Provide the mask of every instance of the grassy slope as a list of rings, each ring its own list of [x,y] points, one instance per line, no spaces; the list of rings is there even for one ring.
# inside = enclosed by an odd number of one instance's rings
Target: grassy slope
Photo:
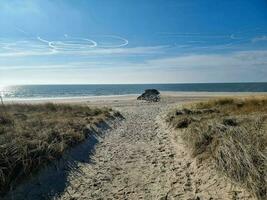
[[[0,106],[0,194],[8,190],[11,184],[16,183],[20,178],[33,172],[45,164],[60,157],[66,149],[84,140],[89,133],[90,133],[88,127],[94,124],[98,124],[104,120],[111,117],[111,109],[105,108],[100,109],[96,108],[91,108],[83,106],[60,105],[50,104],[45,104],[41,105],[12,105]]]
[[[236,98],[224,98],[188,105],[184,108],[173,111],[168,115],[167,121],[176,128],[181,130],[182,137],[188,145],[192,151],[193,156],[205,161],[207,159],[212,160],[216,165],[219,171],[224,173],[229,178],[245,187],[254,195],[259,199],[266,199],[267,185],[267,96],[262,97]]]

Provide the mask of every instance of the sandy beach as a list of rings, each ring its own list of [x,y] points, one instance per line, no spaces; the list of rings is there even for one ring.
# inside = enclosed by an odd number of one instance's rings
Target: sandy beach
[[[97,136],[97,143],[93,151],[90,153],[85,149],[90,147],[86,144],[83,148],[79,147],[63,159],[64,164],[42,170],[41,173],[31,178],[6,197],[8,199],[73,199],[158,199],[162,200],[169,199],[253,199],[248,193],[222,176],[219,175],[212,164],[204,163],[198,163],[191,156],[187,148],[181,139],[178,133],[173,131],[165,122],[164,118],[167,112],[172,108],[183,104],[202,100],[206,100],[220,96],[237,96],[257,95],[255,93],[186,93],[162,92],[162,101],[155,103],[149,103],[136,100],[137,95],[80,98],[76,99],[67,99],[24,101],[18,101],[21,103],[42,103],[46,102],[63,103],[75,103],[84,104],[92,106],[107,106],[119,111],[125,119],[121,121],[112,122],[108,122],[110,128],[103,132],[103,135]],[[75,167],[69,167],[65,166],[70,160],[75,163]]]
[[[50,98],[14,98],[16,99],[8,98],[4,98],[4,102],[9,104],[16,103],[34,104],[51,102],[49,103],[70,103],[83,104],[85,103],[91,105],[97,105],[101,106],[104,104],[108,104],[111,106],[116,106],[116,103],[123,104],[127,102],[131,104],[136,104],[136,98],[141,94],[127,94],[125,95],[118,95],[96,96],[73,97]],[[196,99],[200,100],[204,98],[222,97],[229,96],[245,96],[266,95],[266,92],[179,92],[165,91],[161,91],[161,95],[164,99],[168,101],[172,100],[174,101],[178,100],[181,101],[188,100],[188,101]]]

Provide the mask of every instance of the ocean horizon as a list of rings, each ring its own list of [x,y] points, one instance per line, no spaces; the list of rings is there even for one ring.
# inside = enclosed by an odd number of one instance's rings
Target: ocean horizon
[[[161,84],[71,84],[69,85],[65,84],[59,85],[21,85],[5,86],[0,88],[1,96],[5,99],[27,99],[60,98],[73,98],[77,97],[98,96],[121,95],[140,94],[146,89],[156,89],[162,92],[166,91],[173,92],[267,92],[267,82],[251,82],[249,83],[183,83]]]

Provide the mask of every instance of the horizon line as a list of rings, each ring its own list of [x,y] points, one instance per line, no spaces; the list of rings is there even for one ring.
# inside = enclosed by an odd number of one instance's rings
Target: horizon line
[[[250,81],[246,82],[183,82],[161,83],[69,83],[45,83],[27,84],[0,84],[0,86],[5,86],[3,87],[12,86],[44,86],[63,85],[101,85],[162,85],[181,84],[179,85],[188,84],[240,84],[259,83],[267,83],[267,81]]]

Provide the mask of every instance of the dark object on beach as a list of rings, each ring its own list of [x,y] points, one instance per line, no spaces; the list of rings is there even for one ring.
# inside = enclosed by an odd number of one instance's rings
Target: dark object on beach
[[[137,98],[137,100],[145,100],[151,102],[156,102],[160,101],[160,92],[158,90],[154,89],[147,89],[142,95]]]

